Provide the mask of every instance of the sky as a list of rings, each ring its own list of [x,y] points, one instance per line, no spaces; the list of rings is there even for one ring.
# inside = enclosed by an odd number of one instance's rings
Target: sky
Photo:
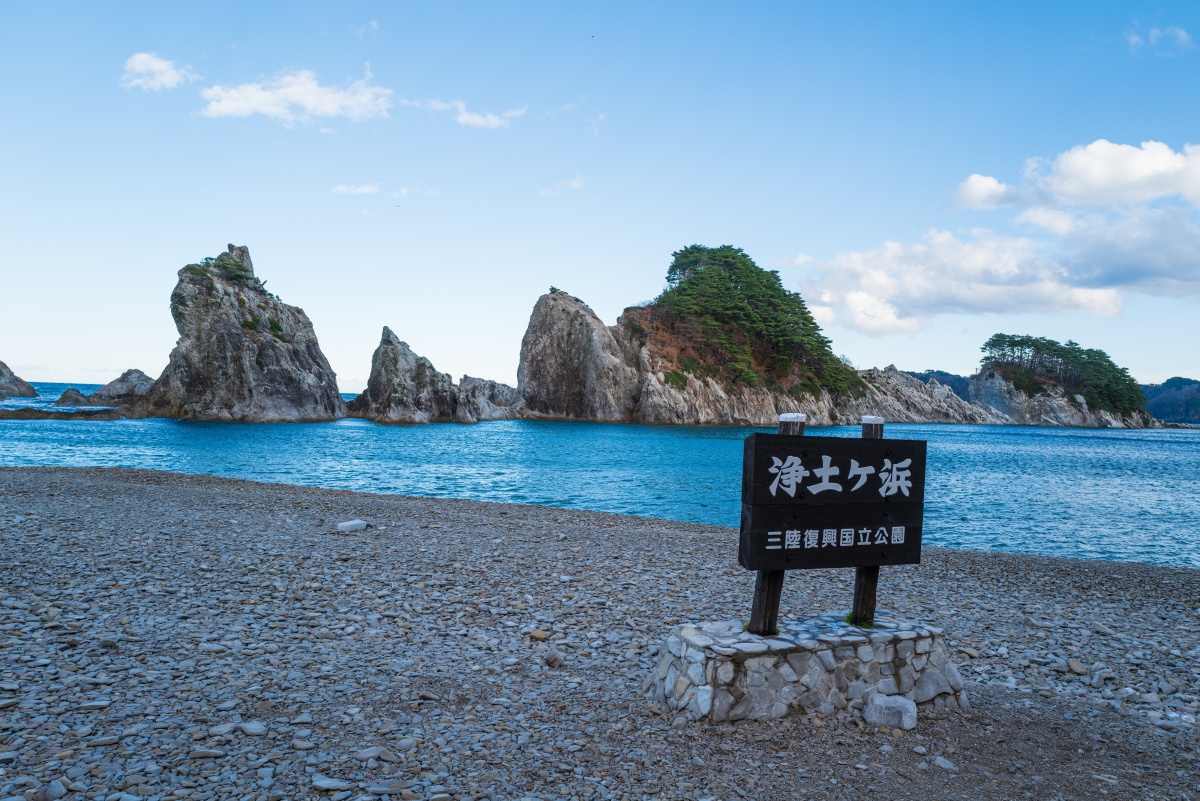
[[[520,342],[536,299],[553,284],[586,301],[606,323],[661,292],[672,252],[691,243],[738,246],[805,298],[837,352],[856,365],[974,372],[983,342],[993,333],[1032,334],[1103,349],[1143,383],[1200,374],[1200,49],[1200,5],[1181,3],[865,3],[278,3],[0,4],[0,358],[26,380],[104,383],[131,366],[157,376],[177,339],[168,304],[178,269],[235,244],[248,246],[258,275],[285,301],[305,309],[345,392],[362,390],[384,325],[442,371],[515,383]]]

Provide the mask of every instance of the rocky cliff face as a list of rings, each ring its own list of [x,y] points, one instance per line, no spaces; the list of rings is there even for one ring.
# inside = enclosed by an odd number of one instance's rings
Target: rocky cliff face
[[[860,372],[866,386],[862,397],[832,397],[827,391],[787,393],[762,388],[726,387],[712,378],[681,371],[668,354],[651,352],[637,323],[625,316],[609,328],[580,300],[560,291],[543,296],[536,304],[523,341],[518,380],[522,416],[670,424],[774,425],[781,413],[802,412],[813,425],[857,423],[863,414],[881,415],[893,422],[999,423],[1009,421],[992,410],[962,400],[949,388],[932,380],[928,385],[891,367]]]
[[[137,369],[130,369],[121,374],[121,376],[92,393],[88,398],[93,401],[104,401],[94,405],[122,405],[140,402],[154,384],[154,379]]]
[[[90,402],[89,398],[77,389],[72,387],[64,391],[60,397],[52,404],[57,407],[84,407],[96,405],[107,405],[105,404],[94,404]]]
[[[465,376],[460,386],[456,385],[448,373],[439,373],[428,359],[417,355],[388,328],[384,327],[380,344],[373,354],[372,367],[367,389],[349,404],[349,415],[387,423],[465,422],[472,423],[481,420],[505,419],[516,416],[512,407],[516,399],[516,390],[503,384]]]
[[[15,375],[5,363],[0,362],[0,400],[9,397],[36,397],[38,392],[29,384]]]
[[[971,400],[998,412],[1014,424],[1114,428],[1145,428],[1162,427],[1162,423],[1144,412],[1139,412],[1129,416],[1120,416],[1101,410],[1090,410],[1083,396],[1068,392],[1058,385],[1048,385],[1045,392],[1032,396],[1015,388],[1013,383],[995,371],[986,367],[970,379]]]
[[[637,373],[611,330],[582,301],[563,292],[551,292],[538,299],[522,342],[518,374],[518,387],[524,416],[612,421],[628,418],[637,399],[640,387]]]
[[[180,337],[165,370],[145,395],[144,406],[151,415],[192,419],[289,422],[330,420],[345,416],[347,407],[338,392],[335,374],[321,351],[312,325],[302,309],[287,305],[265,290],[255,275],[247,248],[230,245],[226,254],[181,268],[177,285],[171,296],[171,309]]]
[[[356,417],[363,417],[382,422],[399,423],[419,423],[455,420],[458,403],[457,393],[450,375],[438,372],[427,358],[418,356],[385,325],[380,343],[372,356],[372,368],[366,390],[349,404],[349,415]]]
[[[126,371],[118,378],[89,395],[85,395],[75,388],[70,388],[55,402],[54,406],[63,407],[96,406],[96,407],[138,405],[143,401],[145,396],[155,381],[140,370],[132,369]]]
[[[517,407],[519,396],[516,388],[490,380],[464,376],[458,387],[458,405],[456,420],[460,422],[470,422],[519,418]]]

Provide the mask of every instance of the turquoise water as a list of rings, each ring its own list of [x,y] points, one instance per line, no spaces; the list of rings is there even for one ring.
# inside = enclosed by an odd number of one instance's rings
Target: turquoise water
[[[177,471],[364,491],[532,504],[633,514],[734,527],[738,525],[742,439],[756,429],[511,421],[466,425],[384,426],[354,419],[324,424],[229,424],[155,419],[127,421],[0,421],[0,465],[113,466]],[[888,437],[928,440],[925,543],[975,549],[1200,566],[1200,430],[1141,431],[892,424],[885,429]],[[820,436],[858,436],[858,428],[836,427],[808,430]],[[66,385],[38,385],[54,398]]]

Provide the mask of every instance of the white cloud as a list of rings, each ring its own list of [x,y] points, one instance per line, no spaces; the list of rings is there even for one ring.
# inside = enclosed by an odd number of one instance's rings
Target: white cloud
[[[379,188],[378,184],[366,184],[364,185],[340,185],[334,186],[331,190],[333,194],[348,195],[369,195],[379,193]]]
[[[561,181],[553,187],[539,190],[539,194],[548,196],[555,195],[559,195],[567,191],[580,191],[584,189],[586,185],[585,180],[579,176],[568,180]]]
[[[1133,54],[1139,52],[1144,48],[1148,49],[1153,55],[1167,58],[1180,56],[1194,49],[1195,44],[1189,32],[1184,28],[1177,26],[1168,26],[1163,28],[1152,27],[1148,33],[1144,35],[1136,31],[1128,31],[1125,37]]]
[[[400,103],[406,106],[438,112],[454,111],[456,122],[463,126],[489,129],[504,128],[509,127],[512,120],[524,116],[528,107],[506,111],[499,114],[488,112],[475,112],[469,111],[465,103],[460,100],[447,102],[439,100],[412,100],[402,99]]]
[[[790,261],[793,266],[803,266],[814,261],[813,257],[804,253],[800,253]]]
[[[811,264],[807,296],[821,299],[813,312],[870,333],[900,333],[918,330],[928,318],[941,313],[1033,312],[1050,313],[1079,310],[1102,315],[1117,315],[1127,292],[1200,298],[1200,146],[1186,145],[1177,151],[1160,142],[1143,142],[1139,147],[1100,140],[1068,150],[1053,158],[1028,160],[1019,184],[1011,185],[990,176],[972,174],[957,187],[957,197],[962,206],[990,211],[1009,206],[1013,224],[1027,228],[1028,236],[1011,236],[980,228],[963,235],[934,229],[918,244],[890,242],[871,250],[842,254],[827,262]]]
[[[1165,200],[1183,200],[1200,209],[1200,146],[1185,144],[1178,152],[1163,142],[1147,141],[1136,146],[1099,139],[1089,144],[1074,147],[1051,159],[1032,159],[1027,162],[1021,184],[1013,187],[991,176],[972,174],[959,185],[956,195],[960,204],[969,208],[992,209],[1002,206],[1119,206]]]
[[[377,37],[380,26],[377,20],[371,20],[366,24],[356,29],[356,34],[359,40],[361,41],[365,40],[368,36]]]
[[[1060,236],[1065,236],[1071,233],[1077,227],[1077,218],[1072,214],[1062,210],[1038,206],[1027,209],[1022,212],[1014,219],[1019,223],[1035,226]]]
[[[977,228],[964,240],[945,230],[931,230],[922,243],[907,245],[892,241],[870,251],[842,254],[820,266],[821,279],[806,281],[822,300],[823,314],[843,308],[849,317],[838,316],[839,321],[871,334],[906,333],[919,330],[930,315],[951,312],[1056,312],[1080,309],[1108,316],[1120,312],[1120,296],[1114,289],[1073,286],[1069,268],[1040,242],[1027,238],[1000,236],[989,230]]]
[[[139,52],[129,57],[125,63],[121,83],[126,88],[140,88],[144,91],[157,91],[174,88],[184,83],[197,80],[200,76],[191,71],[190,67],[178,67],[172,62],[149,52]]]
[[[959,185],[957,192],[958,202],[965,207],[980,209],[989,209],[1014,203],[1019,200],[1019,192],[1014,188],[999,181],[994,177],[977,174],[972,174]]]
[[[234,86],[215,85],[202,91],[201,95],[208,103],[201,113],[209,117],[247,117],[258,114],[290,124],[296,121],[308,121],[314,118],[330,118],[343,117],[355,121],[387,116],[392,103],[392,90],[372,84],[369,67],[364,77],[340,87],[320,84],[313,72],[306,70],[282,73],[271,80]]]

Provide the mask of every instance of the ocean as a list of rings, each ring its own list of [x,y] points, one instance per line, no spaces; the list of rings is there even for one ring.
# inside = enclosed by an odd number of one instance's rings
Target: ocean
[[[387,426],[357,419],[320,424],[210,423],[154,419],[122,421],[0,421],[0,466],[45,465],[119,467],[163,470],[361,491],[540,505],[620,513],[732,527],[739,524],[742,440],[756,429],[527,421]],[[924,543],[959,548],[1200,567],[1200,430],[1112,430],[990,426],[889,424],[884,431],[887,438],[927,440],[928,452]],[[49,405],[69,384],[35,384],[43,398],[6,400],[0,406]],[[858,427],[808,428],[814,436],[857,437]],[[72,385],[87,393],[96,385]]]

